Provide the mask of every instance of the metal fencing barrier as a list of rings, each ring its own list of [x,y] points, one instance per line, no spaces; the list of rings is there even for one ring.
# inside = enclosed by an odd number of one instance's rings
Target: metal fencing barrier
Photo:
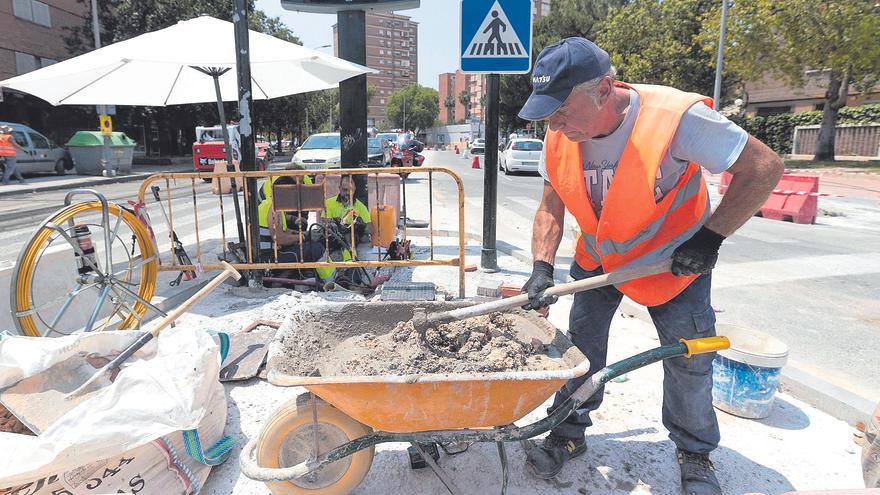
[[[207,260],[202,246],[209,239],[200,228],[200,212],[219,210],[222,257],[238,270],[300,269],[414,266],[457,266],[459,274],[459,296],[464,297],[465,240],[464,221],[464,193],[462,180],[453,170],[443,167],[389,167],[379,168],[259,171],[163,173],[151,175],[141,183],[137,201],[145,205],[148,193],[154,185],[164,185],[164,191],[153,193],[166,211],[169,235],[181,237],[195,233],[195,262],[184,263],[176,254],[173,241],[166,257],[160,252],[158,271],[192,272],[206,270],[223,270],[220,261]],[[381,182],[388,182],[389,174],[401,177],[399,195],[401,200],[400,211],[393,205],[394,232],[399,233],[403,243],[407,242],[407,176],[427,175],[428,190],[427,205],[419,203],[414,210],[428,216],[428,244],[429,254],[427,259],[390,259],[386,247],[388,226],[383,227],[380,207],[388,196],[387,186],[380,188]],[[358,235],[352,218],[336,218],[343,225],[349,221],[345,240],[334,237],[351,248],[350,259],[334,260],[330,257],[335,212],[327,212],[327,202],[339,183],[340,190],[347,183],[349,205],[355,206],[355,176],[367,176],[368,195],[375,194],[375,216],[370,223],[375,255],[358,256]],[[458,257],[435,257],[434,240],[434,180],[436,174],[449,176],[456,184],[458,196]],[[245,229],[237,229],[239,240],[230,242],[227,230],[227,219],[230,215],[229,206],[224,204],[242,197],[242,212],[249,211],[247,178],[264,179],[270,183],[259,187],[271,197],[271,218],[275,219],[267,225],[270,236],[261,235],[262,248],[254,252],[248,221],[260,220],[241,218]],[[292,250],[279,245],[277,232],[288,217],[297,226],[292,230],[297,239]],[[181,181],[191,200],[186,212],[174,211],[174,190],[180,191]],[[306,261],[306,242],[315,250],[315,236],[324,243],[322,258],[317,261]],[[206,198],[196,190],[201,181],[211,182],[213,195]],[[315,212],[318,221],[308,226],[310,212]],[[307,228],[300,222],[305,213]],[[365,206],[371,214],[369,199]],[[245,194],[233,194],[235,188]],[[397,222],[403,217],[402,226]],[[267,254],[270,259],[261,259]]]

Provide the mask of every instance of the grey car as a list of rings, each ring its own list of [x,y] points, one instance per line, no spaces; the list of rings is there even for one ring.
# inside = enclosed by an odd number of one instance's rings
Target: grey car
[[[0,122],[0,125],[5,125],[12,128],[12,134],[17,143],[25,149],[17,149],[16,161],[18,170],[22,173],[26,174],[42,172],[54,172],[59,175],[65,174],[64,150],[42,134],[23,124],[4,122]]]

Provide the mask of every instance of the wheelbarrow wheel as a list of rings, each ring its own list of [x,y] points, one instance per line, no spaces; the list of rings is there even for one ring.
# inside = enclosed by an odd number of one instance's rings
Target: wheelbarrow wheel
[[[269,419],[260,435],[256,451],[258,465],[269,468],[290,467],[306,460],[314,454],[315,430],[313,420],[315,412],[317,417],[318,448],[324,452],[371,432],[370,428],[358,422],[320,399],[314,407],[311,400],[303,400],[307,395],[290,401],[279,408]],[[280,482],[266,482],[267,486],[273,495],[289,495],[310,494],[333,495],[350,493],[362,482],[371,467],[374,451],[372,446],[298,479]]]

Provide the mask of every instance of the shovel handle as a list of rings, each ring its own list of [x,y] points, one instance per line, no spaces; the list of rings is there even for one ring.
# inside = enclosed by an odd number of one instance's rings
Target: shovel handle
[[[556,285],[545,290],[543,294],[560,296],[573,294],[587,290],[623,283],[632,280],[652,275],[669,272],[671,265],[671,260],[667,259],[659,262],[623,270],[618,270],[572,282]],[[439,323],[457,320],[520,307],[529,302],[529,298],[526,293],[515,296],[442,313],[435,313],[427,316],[428,323]]]
[[[154,337],[168,326],[197,302],[226,280],[227,278],[232,277],[236,280],[241,279],[241,274],[227,262],[224,261],[220,263],[224,266],[223,272],[216,276],[197,292],[185,301],[179,306],[170,312],[157,323],[149,332]]]

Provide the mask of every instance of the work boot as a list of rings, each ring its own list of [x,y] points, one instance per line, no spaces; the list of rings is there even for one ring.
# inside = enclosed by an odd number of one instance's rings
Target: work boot
[[[545,479],[551,479],[561,471],[564,464],[569,460],[585,453],[587,449],[585,438],[567,438],[551,432],[544,440],[542,446],[538,449],[533,449],[527,456],[527,464],[538,478]]]
[[[714,467],[710,459],[708,454],[694,453],[677,449],[677,459],[681,472],[681,478],[682,492],[686,495],[723,495],[714,471]]]

